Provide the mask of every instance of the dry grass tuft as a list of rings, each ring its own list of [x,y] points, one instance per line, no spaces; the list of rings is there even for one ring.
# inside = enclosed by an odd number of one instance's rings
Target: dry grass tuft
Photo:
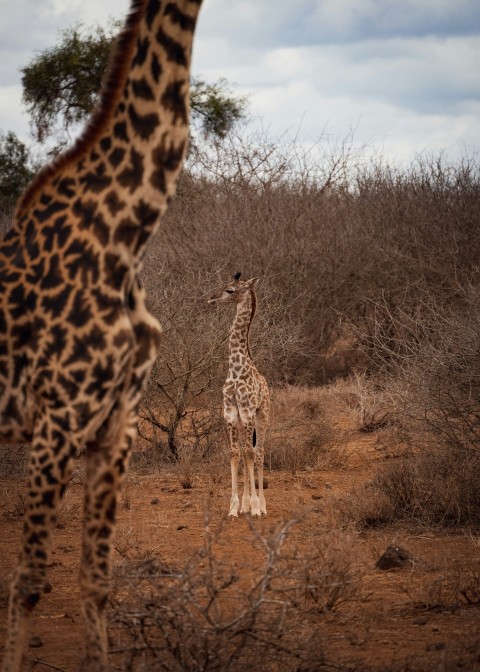
[[[182,446],[179,450],[179,458],[177,463],[174,468],[176,474],[180,484],[184,490],[189,490],[193,488],[198,469],[198,457],[195,453],[195,450],[188,446]]]

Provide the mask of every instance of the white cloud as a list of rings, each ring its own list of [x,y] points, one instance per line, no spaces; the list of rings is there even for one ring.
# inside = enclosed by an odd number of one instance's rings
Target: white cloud
[[[454,38],[399,39],[372,41],[350,45],[326,45],[275,49],[265,55],[261,66],[269,73],[269,80],[278,83],[306,77],[325,94],[349,94],[355,96],[396,101],[413,108],[425,106],[425,99],[429,99],[432,106],[458,98],[480,98],[480,82],[476,68],[476,57],[480,52],[480,37]]]
[[[296,46],[310,44],[362,41],[369,38],[390,37],[397,35],[412,36],[471,34],[478,31],[480,24],[480,5],[477,0],[385,0],[288,0],[230,0],[226,2],[215,0],[205,0],[201,18],[206,34],[219,34],[229,31],[233,44],[250,39],[251,44],[262,44],[267,48],[284,45]],[[259,20],[252,21],[254,14]]]
[[[425,35],[447,32],[451,34],[469,32],[472,28],[472,22],[480,20],[480,10],[476,0],[457,0],[454,4],[449,0],[381,0],[323,0],[316,2],[311,22],[322,35],[330,35],[331,39],[354,40],[368,36],[415,35]]]
[[[17,84],[12,86],[0,87],[0,130],[7,131],[12,130],[23,137],[23,139],[27,139],[27,135],[28,121],[26,116],[22,113],[20,104],[22,92],[21,86]]]
[[[480,47],[480,2],[472,0],[355,0],[204,0],[194,47],[193,73],[212,81],[225,76],[240,94],[249,93],[252,115],[261,117],[263,125],[280,134],[286,131],[303,134],[307,138],[317,138],[325,128],[333,135],[342,138],[355,126],[358,143],[371,142],[404,158],[421,149],[464,146],[471,151],[480,151],[480,83],[477,64]],[[17,131],[23,138],[28,137],[28,118],[21,110],[20,67],[28,62],[36,51],[56,43],[59,30],[76,22],[105,24],[109,16],[125,16],[130,3],[126,0],[26,0],[15,4],[0,0],[3,9],[0,27],[0,129]]]
[[[121,17],[125,16],[130,5],[129,0],[102,0],[102,2],[94,2],[82,0],[43,0],[37,3],[41,6],[42,16],[46,18],[56,17],[63,22],[67,19],[67,26],[69,21],[79,21],[87,24],[98,23],[104,23],[111,17]]]

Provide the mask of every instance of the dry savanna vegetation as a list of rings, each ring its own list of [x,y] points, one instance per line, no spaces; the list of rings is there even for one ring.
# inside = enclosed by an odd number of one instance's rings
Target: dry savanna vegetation
[[[308,153],[291,143],[247,134],[232,136],[204,151],[195,146],[161,231],[149,247],[144,273],[151,308],[164,326],[163,346],[143,399],[139,420],[139,439],[122,493],[115,547],[114,590],[109,604],[111,665],[117,671],[264,671],[429,672],[480,669],[480,188],[478,163],[468,158],[451,164],[446,156],[424,156],[401,170],[353,149],[348,141],[331,148],[322,143]],[[230,476],[221,402],[231,312],[212,308],[206,301],[212,289],[239,269],[247,277],[259,276],[259,308],[251,331],[251,351],[272,389],[273,413],[266,444],[267,518],[228,520]],[[82,655],[77,583],[84,471],[81,455],[59,516],[47,592],[33,617],[25,670],[77,671]],[[2,447],[0,463],[0,641],[5,632],[8,586],[22,523],[26,447]]]

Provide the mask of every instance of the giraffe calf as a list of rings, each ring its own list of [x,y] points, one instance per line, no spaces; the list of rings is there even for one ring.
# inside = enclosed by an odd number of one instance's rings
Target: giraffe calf
[[[265,379],[258,371],[252,359],[249,347],[249,330],[256,311],[257,300],[254,289],[258,281],[258,277],[243,281],[240,273],[236,273],[231,280],[208,300],[212,304],[225,304],[232,303],[236,305],[236,313],[229,335],[229,361],[228,374],[223,389],[224,416],[228,430],[230,450],[232,489],[229,515],[237,517],[239,508],[238,485],[238,471],[240,460],[243,454],[244,470],[244,487],[240,512],[259,516],[267,514],[263,485],[264,457],[264,442],[269,419],[270,401],[268,386]],[[258,495],[255,486],[255,471],[257,473]]]

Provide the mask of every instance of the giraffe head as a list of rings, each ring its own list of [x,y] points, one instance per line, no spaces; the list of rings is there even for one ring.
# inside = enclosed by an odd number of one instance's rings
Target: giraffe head
[[[252,278],[248,280],[240,280],[241,273],[237,272],[228,282],[208,299],[208,303],[239,303],[246,297],[247,293],[254,289],[258,281],[258,278]]]

